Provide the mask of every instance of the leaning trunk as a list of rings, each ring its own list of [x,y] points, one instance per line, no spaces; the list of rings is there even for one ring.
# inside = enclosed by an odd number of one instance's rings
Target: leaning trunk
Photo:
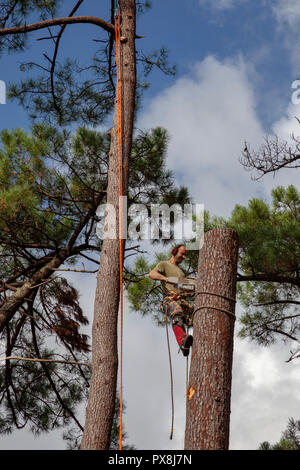
[[[236,232],[230,229],[216,229],[205,234],[203,247],[200,252],[198,272],[197,295],[195,305],[193,354],[192,354],[189,385],[187,396],[187,409],[185,443],[185,449],[194,450],[227,450],[229,445],[229,431],[233,343],[234,329],[238,241]]]
[[[107,192],[107,203],[115,207],[117,223],[116,239],[103,239],[99,272],[97,276],[97,286],[94,307],[94,316],[92,334],[92,372],[90,392],[86,414],[86,419],[84,433],[81,448],[95,450],[109,450],[114,412],[116,393],[118,362],[117,333],[120,290],[120,248],[118,236],[119,232],[118,222],[119,206],[118,151],[118,124],[117,103],[116,101],[111,134],[111,144],[109,164]],[[136,21],[135,0],[120,0],[121,24],[121,35],[124,39],[121,44],[121,52],[123,92],[122,100],[123,104],[122,114],[123,128],[123,195],[127,196],[129,159],[131,151],[135,103],[136,79],[136,64],[135,49]]]

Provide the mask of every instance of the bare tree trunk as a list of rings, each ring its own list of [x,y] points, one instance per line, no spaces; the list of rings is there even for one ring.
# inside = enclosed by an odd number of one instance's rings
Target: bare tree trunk
[[[100,266],[97,278],[97,286],[94,307],[94,317],[92,335],[92,372],[90,394],[86,414],[85,428],[81,447],[82,449],[103,450],[109,450],[115,403],[118,365],[117,330],[118,322],[120,268],[119,270],[120,254],[118,223],[117,224],[117,239],[104,239],[101,254]],[[129,161],[131,150],[135,103],[136,81],[136,55],[135,51],[136,17],[135,0],[120,0],[121,24],[121,34],[125,39],[122,43],[123,112],[123,195],[127,195]],[[118,166],[117,123],[117,107],[115,103],[115,107],[111,137],[111,144],[108,177],[107,196],[107,203],[113,205],[116,209],[118,220],[119,200]]]
[[[230,229],[216,229],[204,234],[204,245],[200,252],[198,271],[197,297],[195,302],[194,335],[193,352],[191,362],[186,421],[185,449],[194,450],[227,450],[229,445],[229,432],[232,366],[236,286],[237,268],[238,238],[236,232]]]

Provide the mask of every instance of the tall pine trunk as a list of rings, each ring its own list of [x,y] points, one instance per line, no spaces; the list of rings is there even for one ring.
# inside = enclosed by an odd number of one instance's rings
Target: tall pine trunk
[[[115,403],[118,366],[118,354],[117,339],[120,279],[120,255],[119,238],[115,239],[104,239],[101,254],[100,266],[97,278],[97,284],[94,308],[94,316],[92,332],[92,371],[90,392],[86,414],[86,419],[81,448],[93,450],[109,450]],[[132,143],[136,85],[136,54],[135,47],[136,25],[136,13],[135,0],[119,0],[121,16],[121,35],[124,39],[121,44],[123,88],[123,108],[122,112],[123,118],[123,195],[127,195],[129,162]],[[115,103],[111,141],[109,164],[107,194],[107,203],[113,205],[117,210],[117,237],[118,233],[119,183],[118,176],[117,103]]]
[[[197,295],[195,305],[193,354],[192,354],[187,405],[185,444],[185,449],[194,450],[227,450],[229,445],[229,433],[232,367],[236,286],[238,245],[237,233],[230,229],[216,229],[204,234],[204,245],[200,251],[198,270]]]

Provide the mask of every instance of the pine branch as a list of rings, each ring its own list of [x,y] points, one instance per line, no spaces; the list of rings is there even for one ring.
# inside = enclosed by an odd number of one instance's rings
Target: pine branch
[[[35,358],[29,358],[17,356],[7,356],[9,357],[4,357],[0,358],[0,361],[17,360],[19,360],[29,362],[38,362],[57,363],[61,364],[78,365],[83,365],[89,367],[90,367],[90,364],[85,362],[70,361],[62,360],[51,359]]]
[[[264,303],[257,304],[253,304],[253,306],[258,307],[262,306],[266,306],[280,304],[286,305],[287,304],[300,305],[300,301],[292,300],[288,300],[289,299],[285,300],[276,300]]]
[[[81,430],[83,432],[83,428],[72,411],[64,402],[54,382],[51,377],[49,370],[44,362],[41,362],[41,364],[47,377],[50,384],[57,398],[63,409],[64,409],[68,412],[70,416]],[[33,320],[31,320],[31,325],[33,344],[37,357],[41,359],[37,342]]]
[[[53,268],[53,271],[62,271],[69,272],[86,273],[91,273],[93,274],[98,272],[98,270],[92,270],[94,271],[86,270],[71,269],[65,268],[59,268],[57,269]]]
[[[59,26],[71,24],[93,24],[102,28],[106,31],[113,35],[114,35],[114,25],[100,18],[91,16],[79,16],[75,17],[66,17],[50,19],[28,25],[11,27],[0,30],[0,37],[3,36],[22,34],[54,26]]]
[[[57,251],[48,262],[27,281],[10,296],[7,300],[0,308],[0,331],[3,331],[4,328],[22,304],[26,298],[30,297],[33,287],[35,287],[42,282],[46,281],[53,273],[53,269],[59,268],[72,254],[72,251],[76,242],[88,220],[92,217],[105,194],[105,193],[99,195],[90,209],[79,222],[66,246]]]
[[[287,283],[300,287],[300,279],[299,279],[292,277],[287,277],[274,274],[262,274],[244,275],[240,275],[240,273],[237,277],[237,282],[252,281],[276,282],[281,283]]]
[[[55,95],[54,74],[59,45],[60,41],[62,37],[63,33],[67,26],[66,22],[61,28],[60,32],[59,33],[55,42],[55,48],[53,58],[51,62],[51,68],[50,72],[51,82],[51,90],[53,98],[53,101],[55,108],[61,117],[61,111],[57,103],[56,94]],[[73,16],[82,3],[83,1],[84,0],[79,0],[78,2],[73,9],[70,14],[69,17],[73,17]]]

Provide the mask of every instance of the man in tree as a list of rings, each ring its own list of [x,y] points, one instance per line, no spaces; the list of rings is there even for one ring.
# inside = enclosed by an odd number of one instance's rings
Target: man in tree
[[[163,306],[164,311],[167,316],[172,319],[172,327],[179,346],[184,356],[188,356],[190,348],[193,342],[193,337],[186,334],[185,325],[189,325],[189,319],[194,308],[186,301],[184,297],[189,294],[184,293],[170,282],[172,277],[176,277],[181,278],[185,277],[185,273],[178,265],[185,259],[186,253],[186,247],[182,244],[178,244],[172,251],[172,257],[167,261],[161,261],[156,266],[148,275],[150,279],[161,281],[164,293]]]

